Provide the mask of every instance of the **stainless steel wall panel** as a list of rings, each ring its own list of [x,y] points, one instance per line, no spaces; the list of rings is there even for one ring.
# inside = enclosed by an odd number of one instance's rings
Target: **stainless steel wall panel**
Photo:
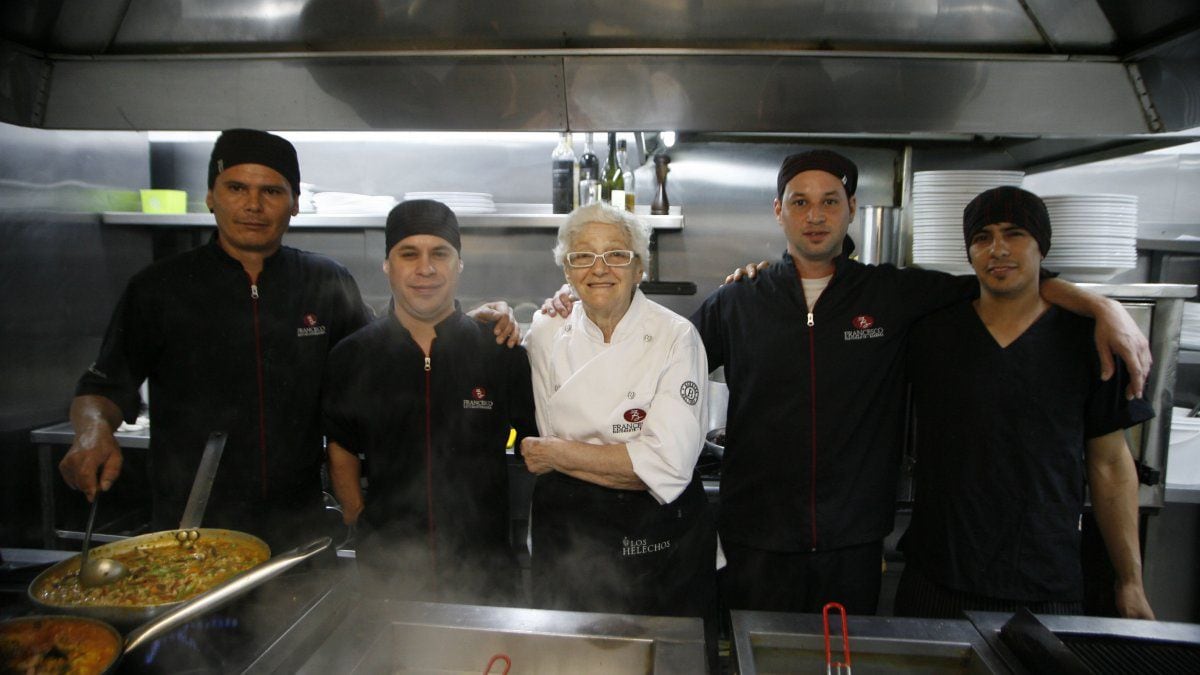
[[[58,128],[161,129],[217,129],[245,126],[283,130],[342,129],[548,130],[566,128],[560,61],[552,57],[465,57],[375,58],[122,59],[97,61],[62,60],[57,63],[47,107],[46,126]]]
[[[1138,69],[1156,113],[1167,131],[1181,131],[1200,127],[1200,32],[1195,32],[1168,43],[1146,55],[1138,61]]]
[[[41,126],[43,119],[45,98],[51,66],[48,61],[0,41],[0,79],[3,83],[0,87],[0,122],[25,126]]]
[[[732,56],[707,58],[647,55],[636,57],[614,56],[566,57],[565,62],[569,117],[575,130],[598,130],[612,128],[847,133],[1063,134],[1070,135],[1145,133],[1149,131],[1123,66],[1113,63],[1040,60],[893,59],[833,56],[781,57]]]
[[[717,46],[756,44],[816,45],[834,42],[853,45],[941,45],[986,44],[995,49],[1037,49],[1044,45],[1018,0],[922,0],[886,4],[867,0],[705,0],[657,0],[650,2],[587,0],[548,3],[541,0],[354,2],[339,0],[272,1],[220,0],[178,3],[134,0],[112,46],[122,53],[283,49],[298,45],[343,49],[529,47],[677,46],[684,43]]]
[[[132,196],[134,189],[148,185],[148,143],[144,134],[48,131],[0,125],[0,237],[6,243],[0,251],[0,346],[6,356],[0,366],[0,430],[16,429],[34,420],[44,422],[47,415],[63,415],[73,392],[74,382],[92,359],[117,297],[129,276],[151,259],[150,232],[100,228],[98,212],[122,201],[110,195]]]
[[[1024,0],[1023,4],[1027,7],[1032,19],[1040,25],[1049,41],[1049,47],[1056,52],[1075,52],[1110,53],[1116,43],[1117,37],[1100,6],[1093,0],[1075,0],[1069,3],[1058,0]]]

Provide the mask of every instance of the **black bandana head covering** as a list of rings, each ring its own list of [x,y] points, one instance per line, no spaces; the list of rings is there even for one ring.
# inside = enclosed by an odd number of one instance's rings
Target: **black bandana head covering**
[[[300,192],[300,173],[297,154],[293,145],[284,138],[263,131],[250,129],[230,129],[222,132],[215,143],[211,154],[208,172],[208,188],[212,190],[216,178],[220,173],[235,165],[250,163],[264,165],[278,172],[289,182],[294,196],[298,196]]]
[[[386,220],[385,257],[397,243],[410,236],[425,234],[439,237],[447,241],[461,254],[461,241],[458,221],[453,211],[443,203],[432,200],[407,200],[394,207],[390,212]]]
[[[985,191],[976,196],[964,209],[963,222],[964,239],[969,253],[972,238],[979,231],[988,225],[1007,222],[1027,230],[1035,239],[1043,257],[1048,253],[1051,243],[1051,226],[1050,219],[1045,203],[1036,195],[1018,187],[1004,186]]]
[[[782,199],[787,183],[798,174],[810,170],[825,171],[841,181],[845,188],[847,197],[853,197],[857,188],[858,168],[852,161],[840,154],[829,150],[811,150],[805,152],[793,154],[784,159],[777,177],[777,198]]]

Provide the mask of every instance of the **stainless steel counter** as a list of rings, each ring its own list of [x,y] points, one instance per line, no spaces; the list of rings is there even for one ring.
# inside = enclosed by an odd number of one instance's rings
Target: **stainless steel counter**
[[[482,673],[492,657],[502,653],[511,660],[513,673],[644,673],[692,675],[705,672],[703,624],[698,618],[654,617],[397,601],[355,596],[343,621],[326,636],[309,658],[293,671],[301,674],[403,672]],[[279,656],[304,648],[304,636],[288,634],[280,638],[260,659],[268,673],[280,662]],[[306,622],[300,620],[292,630],[306,632]]]
[[[848,621],[851,670],[858,675],[873,673],[957,673],[969,674],[1008,673],[1009,669],[969,621],[850,616]],[[748,611],[731,611],[732,638],[738,672],[742,675],[766,675],[770,673],[825,672],[825,653],[822,620],[820,615]],[[831,614],[831,646],[835,661],[839,660],[841,643],[840,622]]]
[[[70,422],[64,422],[33,430],[30,434],[31,441],[37,445],[40,495],[42,546],[47,549],[55,549],[59,538],[82,539],[83,533],[71,530],[60,530],[56,529],[57,511],[55,500],[56,486],[61,479],[53,460],[53,446],[69,446],[74,442],[75,434]],[[113,435],[121,449],[147,450],[150,445],[150,432],[148,426],[136,431],[118,431]],[[93,538],[99,542],[113,541],[122,537],[109,534],[95,533]]]

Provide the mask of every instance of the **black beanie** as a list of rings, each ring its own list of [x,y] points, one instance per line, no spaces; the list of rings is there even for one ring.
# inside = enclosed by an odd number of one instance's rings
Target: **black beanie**
[[[300,192],[300,173],[297,154],[293,145],[284,138],[263,131],[250,129],[230,129],[222,132],[214,145],[208,169],[208,188],[212,190],[216,178],[220,173],[235,165],[249,163],[264,165],[278,172],[289,182],[294,196],[298,196]]]
[[[446,240],[461,254],[461,242],[458,221],[453,211],[446,205],[438,201],[421,199],[404,201],[393,208],[388,215],[386,223],[385,248],[385,257],[389,254],[393,247],[402,240],[410,236],[423,234],[436,236]]]
[[[968,258],[972,239],[974,235],[988,225],[999,223],[1011,223],[1028,231],[1037,242],[1040,253],[1044,257],[1050,249],[1052,232],[1049,214],[1044,203],[1037,195],[1020,188],[1009,186],[1004,186],[985,191],[976,196],[964,209],[963,220],[964,239],[968,250]]]
[[[805,171],[814,170],[824,171],[839,179],[844,185],[847,197],[854,196],[857,187],[858,169],[852,161],[840,154],[829,150],[812,150],[793,154],[784,159],[777,177],[777,198],[782,199],[787,183],[798,174]]]

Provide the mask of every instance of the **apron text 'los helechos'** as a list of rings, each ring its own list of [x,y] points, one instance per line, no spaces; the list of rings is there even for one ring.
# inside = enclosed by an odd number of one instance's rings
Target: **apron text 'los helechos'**
[[[647,539],[635,539],[623,538],[621,552],[622,557],[626,557],[642,555],[654,553],[670,548],[671,544],[671,540],[666,540],[649,544]]]

